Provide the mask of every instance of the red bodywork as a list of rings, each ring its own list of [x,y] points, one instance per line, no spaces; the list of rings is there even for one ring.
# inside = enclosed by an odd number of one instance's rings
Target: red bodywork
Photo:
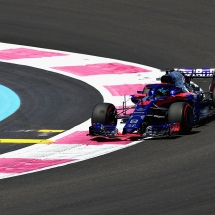
[[[166,104],[171,103],[178,101],[187,101],[187,95],[191,95],[190,94],[194,95],[196,94],[191,92],[187,92],[185,93],[181,93],[174,95],[170,97],[168,97],[164,100],[160,100],[156,102],[156,105],[161,106]]]

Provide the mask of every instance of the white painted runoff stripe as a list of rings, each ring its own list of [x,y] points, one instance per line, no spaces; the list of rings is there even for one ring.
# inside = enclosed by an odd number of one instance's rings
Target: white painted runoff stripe
[[[155,68],[138,64],[106,58],[74,53],[45,49],[12,44],[0,43],[0,61],[5,62],[9,62],[14,64],[30,66],[61,74],[70,77],[78,79],[93,86],[100,91],[103,96],[105,102],[110,102],[117,106],[121,106],[125,94],[128,101],[128,105],[132,104],[129,99],[129,95],[136,92],[137,89],[142,90],[143,85],[149,82],[155,82],[157,77],[160,76],[160,70]],[[11,152],[0,155],[0,179],[26,174],[65,165],[82,161],[88,159],[106,154],[139,143],[139,141],[132,142],[127,140],[115,141],[101,141],[86,135],[90,124],[90,120],[87,121],[51,138],[56,143],[41,144],[37,144]],[[120,125],[122,130],[123,125]]]

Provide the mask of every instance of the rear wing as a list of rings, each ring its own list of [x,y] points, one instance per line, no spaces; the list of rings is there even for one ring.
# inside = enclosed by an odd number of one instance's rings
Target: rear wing
[[[215,68],[202,68],[198,69],[190,68],[174,68],[174,69],[169,71],[169,72],[173,71],[177,71],[186,76],[188,76],[192,78],[212,78],[215,74]]]

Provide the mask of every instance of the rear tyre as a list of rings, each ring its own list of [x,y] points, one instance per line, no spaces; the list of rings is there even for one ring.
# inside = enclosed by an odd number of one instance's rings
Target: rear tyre
[[[212,94],[212,105],[214,109],[215,107],[215,89],[214,87]]]
[[[188,103],[184,102],[178,102],[171,104],[171,105],[169,109],[168,116],[168,122],[171,123],[180,123],[180,133],[184,134],[188,134],[191,132],[193,125],[193,110],[191,106]]]
[[[117,117],[116,119],[117,112],[116,108],[113,104],[109,103],[97,103],[94,108],[92,113],[91,120],[92,125],[96,123],[106,124],[111,125],[117,125]]]

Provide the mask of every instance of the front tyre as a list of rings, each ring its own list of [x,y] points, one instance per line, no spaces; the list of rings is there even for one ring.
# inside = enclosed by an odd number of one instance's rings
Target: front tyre
[[[191,106],[188,103],[184,102],[178,102],[171,104],[171,105],[169,109],[168,116],[168,122],[171,123],[180,123],[180,133],[184,134],[188,134],[191,132],[193,125],[193,110]]]
[[[98,123],[110,125],[117,125],[117,117],[116,119],[117,112],[116,108],[113,104],[109,103],[97,103],[94,108],[92,113],[91,120],[92,125],[96,123]]]

